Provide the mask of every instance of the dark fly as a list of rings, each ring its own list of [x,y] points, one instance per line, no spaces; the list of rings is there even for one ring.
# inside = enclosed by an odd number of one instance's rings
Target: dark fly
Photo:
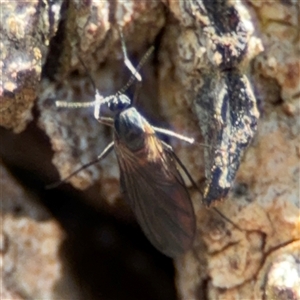
[[[101,160],[114,148],[120,169],[120,179],[121,191],[134,213],[138,222],[146,236],[157,249],[166,255],[172,257],[177,257],[190,248],[194,239],[196,228],[196,221],[192,203],[183,179],[178,169],[178,165],[182,165],[170,146],[158,138],[157,133],[163,134],[178,138],[193,144],[193,140],[168,130],[151,126],[143,116],[132,105],[131,100],[123,93],[135,79],[140,80],[139,69],[150,53],[146,53],[136,70],[127,58],[124,44],[122,44],[125,58],[125,64],[133,71],[133,75],[126,86],[114,95],[103,98],[96,89],[95,101],[91,103],[68,103],[60,101],[56,102],[57,106],[64,107],[85,107],[91,105],[95,106],[94,115],[98,121],[114,128],[113,140],[98,157],[95,161],[85,165],[62,181],[63,182],[79,171]],[[114,113],[114,119],[101,116],[100,107],[105,104]]]
[[[194,238],[195,230],[195,217],[193,207],[189,195],[182,178],[176,166],[176,161],[172,148],[161,141],[157,136],[155,130],[139,112],[134,107],[130,107],[130,101],[126,96],[122,95],[123,100],[118,99],[117,107],[114,105],[108,105],[116,113],[114,121],[114,147],[119,165],[120,169],[120,177],[121,191],[123,192],[128,203],[134,212],[139,223],[147,237],[155,247],[165,254],[171,257],[175,257],[181,254],[191,247]]]

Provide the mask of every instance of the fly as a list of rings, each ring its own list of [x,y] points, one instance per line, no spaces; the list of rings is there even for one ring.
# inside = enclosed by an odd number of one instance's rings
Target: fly
[[[63,180],[58,184],[67,181],[72,175],[105,158],[114,148],[120,171],[120,185],[122,194],[134,213],[141,228],[151,243],[160,251],[166,255],[173,258],[182,254],[192,246],[196,229],[196,219],[192,203],[184,181],[178,169],[179,164],[186,173],[186,170],[170,146],[158,138],[157,133],[174,137],[192,144],[194,139],[186,137],[168,130],[152,126],[132,105],[131,101],[124,93],[129,86],[136,80],[140,81],[141,77],[138,71],[154,48],[150,48],[136,68],[134,68],[127,56],[123,37],[120,31],[125,64],[133,73],[126,85],[114,95],[103,98],[96,88],[95,101],[83,103],[70,103],[62,101],[56,101],[57,107],[83,107],[94,106],[94,116],[101,123],[113,127],[113,140],[95,160],[83,166]],[[101,116],[100,109],[105,103],[114,115],[114,119]]]

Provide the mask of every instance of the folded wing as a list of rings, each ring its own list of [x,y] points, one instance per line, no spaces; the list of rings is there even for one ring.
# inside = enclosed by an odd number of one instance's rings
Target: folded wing
[[[185,252],[192,244],[194,238],[196,225],[194,212],[190,197],[186,188],[183,180],[177,168],[172,152],[164,146],[164,151],[159,154],[159,158],[154,161],[146,161],[142,164],[137,161],[123,159],[125,156],[117,158],[123,162],[119,161],[121,173],[121,188],[127,201],[134,212],[139,223],[147,237],[156,248],[166,255],[171,257],[175,257]],[[158,144],[161,141],[157,140]]]

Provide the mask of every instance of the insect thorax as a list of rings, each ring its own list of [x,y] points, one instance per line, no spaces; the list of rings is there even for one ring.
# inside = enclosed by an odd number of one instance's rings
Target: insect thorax
[[[143,148],[145,144],[146,132],[146,127],[150,126],[146,120],[140,115],[134,107],[132,107],[122,111],[116,115],[114,123],[116,139],[126,145],[131,151],[135,151],[139,150]]]

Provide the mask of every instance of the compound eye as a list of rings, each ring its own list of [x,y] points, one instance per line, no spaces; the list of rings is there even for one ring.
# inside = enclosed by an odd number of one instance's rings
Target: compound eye
[[[111,111],[114,112],[118,112],[123,110],[127,108],[131,105],[131,101],[130,100],[126,95],[122,94],[121,95],[115,96],[108,102],[108,106]]]
[[[129,96],[128,98],[125,94],[121,94],[118,98],[119,106],[118,104],[119,109],[121,109],[122,110],[128,108],[131,104],[131,100],[130,102]]]

